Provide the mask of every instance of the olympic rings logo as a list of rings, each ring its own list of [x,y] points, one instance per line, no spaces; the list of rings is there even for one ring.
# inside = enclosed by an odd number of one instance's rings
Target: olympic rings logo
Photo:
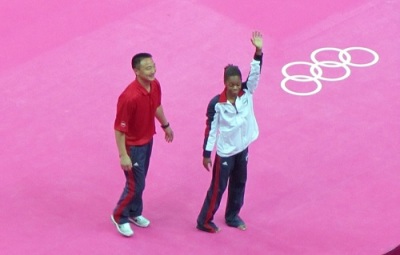
[[[336,81],[343,80],[349,77],[351,73],[350,67],[366,67],[371,66],[377,63],[379,59],[379,55],[374,51],[368,48],[362,47],[350,47],[345,49],[341,49],[332,47],[325,47],[313,51],[310,57],[312,62],[298,61],[289,63],[282,67],[282,73],[285,78],[281,82],[281,88],[287,93],[298,96],[309,96],[318,93],[322,89],[322,85],[321,81]],[[288,81],[305,82],[313,82],[316,84],[316,88],[312,91],[308,92],[297,92],[289,89],[286,84]],[[352,58],[350,52],[355,50],[367,52],[373,56],[373,60],[366,63],[356,63],[352,62]],[[332,78],[323,76],[323,69],[320,67],[329,68],[343,68],[345,72],[342,76]],[[299,74],[292,75],[287,72],[289,68],[297,65],[309,66],[309,68],[311,75]],[[338,52],[338,57],[340,62],[332,60],[318,60],[317,56],[322,52],[326,52],[327,51],[333,51]]]

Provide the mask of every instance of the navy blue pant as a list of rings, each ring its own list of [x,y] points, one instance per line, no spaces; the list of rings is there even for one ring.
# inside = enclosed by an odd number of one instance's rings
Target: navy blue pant
[[[228,157],[221,157],[216,154],[213,167],[213,173],[211,183],[201,210],[197,220],[197,224],[206,229],[213,220],[215,214],[218,209],[224,192],[229,182],[227,204],[225,214],[225,220],[228,225],[233,226],[238,226],[243,223],[238,216],[244,202],[244,196],[247,177],[247,170],[248,148],[245,149],[245,150],[235,155]]]
[[[124,171],[126,181],[124,189],[115,209],[113,214],[115,221],[119,224],[128,223],[128,217],[136,217],[141,215],[143,210],[143,202],[142,198],[143,192],[145,188],[145,181],[147,174],[149,166],[152,149],[153,140],[152,140],[146,144],[139,146],[132,146],[128,147],[128,152],[131,159],[133,165],[132,169],[128,171]]]

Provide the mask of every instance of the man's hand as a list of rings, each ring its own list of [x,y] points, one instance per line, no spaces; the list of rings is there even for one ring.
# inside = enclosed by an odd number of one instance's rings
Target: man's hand
[[[171,127],[168,127],[164,129],[165,135],[165,140],[169,143],[171,143],[173,141],[174,135],[173,131],[172,131]]]
[[[124,171],[128,171],[132,169],[132,162],[129,156],[127,155],[123,155],[120,157],[120,161],[121,167]]]
[[[255,46],[257,51],[261,51],[263,46],[263,38],[261,32],[258,31],[254,31],[252,34],[252,36],[251,41],[254,46]]]
[[[211,158],[207,158],[203,157],[203,164],[204,168],[208,171],[210,171],[211,166],[212,168],[212,163]]]

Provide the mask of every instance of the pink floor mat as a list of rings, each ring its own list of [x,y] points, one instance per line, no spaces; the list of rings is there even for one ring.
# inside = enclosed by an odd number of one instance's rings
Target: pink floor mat
[[[229,3],[208,0],[128,1],[17,1],[1,2],[0,29],[2,36],[0,48],[1,123],[0,168],[3,172],[0,184],[0,254],[250,254],[274,254],[380,255],[400,245],[400,158],[400,88],[399,84],[400,2],[393,0],[322,1],[318,0],[287,1],[253,0]],[[195,228],[198,214],[211,178],[201,165],[206,106],[211,98],[222,90],[222,71],[226,64],[235,63],[247,74],[253,53],[250,36],[254,29],[262,31],[265,39],[264,62],[260,86],[255,94],[255,109],[261,136],[250,148],[249,171],[245,204],[241,213],[249,228],[243,232],[225,226],[223,217],[225,196],[214,221],[223,229],[219,234],[202,233]],[[163,104],[176,136],[173,144],[165,144],[160,128],[156,136],[146,190],[144,214],[153,222],[148,229],[134,228],[134,238],[122,238],[108,219],[123,188],[124,176],[120,169],[113,131],[117,97],[134,77],[130,64],[131,55],[142,51],[151,52],[157,65],[157,76],[163,88]]]

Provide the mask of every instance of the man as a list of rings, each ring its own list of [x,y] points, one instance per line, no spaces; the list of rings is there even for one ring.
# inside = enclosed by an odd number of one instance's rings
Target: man
[[[213,221],[214,215],[219,207],[221,199],[229,181],[228,195],[225,216],[226,225],[242,230],[246,230],[246,226],[243,220],[239,217],[239,213],[244,201],[244,196],[247,172],[248,147],[258,136],[259,132],[253,109],[253,94],[258,84],[262,61],[262,48],[263,44],[262,33],[255,31],[252,35],[251,41],[257,50],[251,63],[251,70],[247,80],[243,84],[241,73],[238,67],[233,65],[228,65],[224,71],[224,79],[225,89],[221,94],[214,97],[210,102],[207,109],[207,120],[203,150],[203,164],[207,171],[210,171],[210,167],[213,167],[212,180],[200,213],[197,219],[197,229],[207,232],[214,233],[221,231]],[[210,157],[215,144],[217,148],[213,166]]]
[[[123,169],[126,179],[124,190],[111,217],[111,219],[121,234],[128,237],[134,235],[129,222],[133,223],[140,227],[148,227],[151,222],[142,215],[143,207],[142,195],[145,187],[145,179],[148,171],[152,149],[153,139],[155,132],[155,117],[160,122],[161,126],[165,133],[165,141],[172,142],[174,136],[171,128],[164,114],[163,108],[161,104],[161,90],[159,82],[155,77],[156,67],[151,55],[147,53],[138,53],[132,59],[132,67],[137,78],[123,91],[118,100],[116,117],[114,125],[116,141],[119,153],[121,169]]]

